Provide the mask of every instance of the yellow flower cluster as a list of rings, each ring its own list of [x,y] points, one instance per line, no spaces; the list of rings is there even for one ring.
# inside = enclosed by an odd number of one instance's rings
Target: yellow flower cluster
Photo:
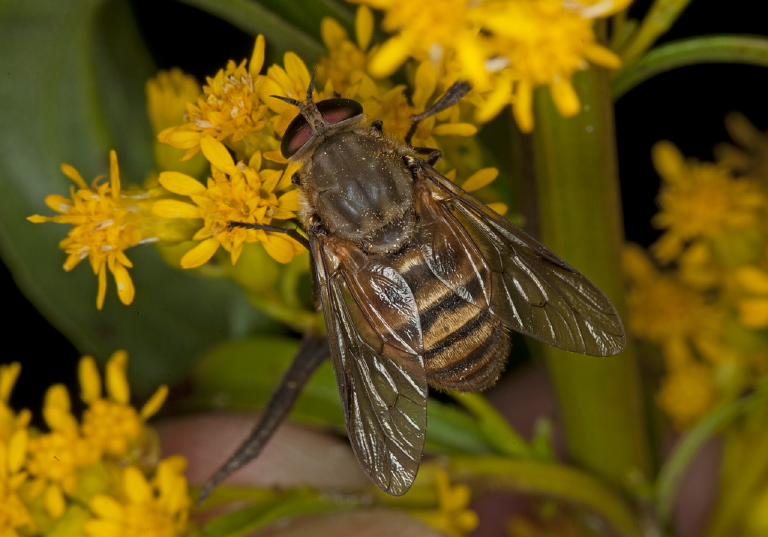
[[[768,150],[768,136],[760,133],[743,118],[729,119],[730,132],[747,150],[727,145],[719,148],[720,161],[716,163],[687,162],[670,142],[661,142],[653,148],[653,161],[663,181],[658,199],[659,211],[652,221],[664,233],[647,254],[635,246],[628,246],[624,254],[624,268],[629,281],[629,329],[636,337],[653,343],[661,349],[665,364],[665,375],[656,401],[680,429],[691,425],[717,403],[735,397],[768,373],[768,355],[761,346],[768,323],[768,172],[762,164],[767,156],[757,148]]]
[[[412,2],[397,0],[349,0],[384,11],[383,29],[396,34],[371,56],[370,70],[375,77],[390,76],[409,56],[421,61],[450,64],[456,76],[470,81],[477,88],[478,121],[486,121],[492,118],[507,104],[512,104],[515,117],[522,131],[527,132],[533,130],[532,91],[539,86],[547,86],[560,113],[567,117],[578,113],[580,103],[570,80],[575,72],[587,68],[588,62],[615,70],[621,65],[618,56],[598,43],[594,29],[595,20],[612,15],[626,8],[631,0],[576,0],[565,2],[561,0],[481,0],[469,2],[463,0]]]
[[[125,251],[141,243],[175,244],[184,241],[197,241],[180,260],[182,268],[195,268],[207,263],[222,247],[236,263],[246,244],[260,243],[272,259],[285,264],[304,251],[302,244],[279,231],[228,226],[230,221],[277,228],[295,228],[300,199],[290,180],[298,165],[287,165],[278,148],[279,138],[298,113],[297,107],[272,96],[284,96],[303,102],[310,82],[310,69],[295,53],[286,52],[283,65],[270,65],[263,75],[265,39],[258,35],[250,61],[230,62],[201,87],[178,69],[161,73],[147,84],[148,112],[159,142],[154,148],[160,173],[152,177],[146,189],[122,190],[116,154],[110,153],[110,182],[97,179],[89,187],[75,169],[65,164],[62,171],[76,183],[68,199],[54,194],[45,201],[59,216],[30,216],[32,222],[59,222],[74,226],[59,246],[70,255],[64,266],[67,271],[87,257],[99,281],[97,305],[101,309],[105,299],[108,271],[114,275],[120,300],[130,305],[136,292],[128,270],[132,265]],[[337,21],[327,18],[321,22],[322,38],[328,50],[315,67],[315,101],[339,95],[361,102],[367,118],[381,120],[388,135],[402,140],[412,125],[410,117],[427,109],[460,75],[446,63],[420,62],[411,73],[412,96],[406,97],[406,85],[393,85],[389,80],[375,80],[370,73],[371,59],[379,48],[371,45],[373,14],[365,6],[358,8],[355,43]],[[413,137],[413,145],[438,148],[440,136],[472,136],[478,127],[462,120],[459,106],[421,121]],[[486,185],[497,176],[494,169],[483,169],[464,185],[469,191]],[[199,182],[201,160],[209,171],[206,182]],[[507,208],[499,204],[493,208],[503,213]],[[456,154],[467,152],[452,144]],[[451,162],[450,150],[444,160]]]
[[[49,432],[41,432],[29,427],[30,413],[25,410],[17,413],[8,406],[8,398],[21,370],[18,363],[0,367],[0,535],[12,537],[19,535],[85,535],[91,537],[137,537],[149,534],[159,537],[181,536],[186,527],[189,502],[182,458],[174,457],[152,464],[151,435],[145,421],[157,412],[167,394],[167,389],[162,386],[138,412],[129,403],[129,390],[126,378],[127,353],[118,350],[109,360],[105,379],[106,395],[102,389],[102,379],[91,357],[81,359],[79,373],[82,402],[87,406],[80,421],[71,412],[71,403],[66,389],[60,385],[51,386],[46,395],[43,416]],[[156,464],[154,471],[146,469]]]

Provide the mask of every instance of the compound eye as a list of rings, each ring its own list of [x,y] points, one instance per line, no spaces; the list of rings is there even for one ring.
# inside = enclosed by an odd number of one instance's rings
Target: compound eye
[[[309,124],[302,114],[299,114],[289,125],[284,134],[281,144],[281,153],[287,159],[293,155],[312,138],[313,132]]]
[[[321,101],[317,104],[317,108],[327,123],[332,125],[360,115],[363,113],[362,105],[358,102],[350,99],[338,98]]]
[[[362,104],[350,99],[336,98],[318,102],[315,106],[325,121],[330,125],[333,125],[363,114]],[[303,115],[299,114],[291,123],[286,130],[281,143],[281,152],[285,158],[290,158],[312,139],[314,133],[311,127]]]

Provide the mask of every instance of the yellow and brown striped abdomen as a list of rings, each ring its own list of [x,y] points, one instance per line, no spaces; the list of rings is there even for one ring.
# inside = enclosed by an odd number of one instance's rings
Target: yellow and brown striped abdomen
[[[438,279],[424,260],[418,248],[410,248],[398,255],[392,264],[408,284],[414,296],[418,308],[423,339],[424,361],[428,383],[436,388],[463,391],[478,391],[491,386],[497,379],[506,361],[510,347],[509,333],[487,307],[481,308],[469,302]],[[478,274],[468,270],[462,271],[462,260],[455,260],[457,273],[466,292],[479,292]]]

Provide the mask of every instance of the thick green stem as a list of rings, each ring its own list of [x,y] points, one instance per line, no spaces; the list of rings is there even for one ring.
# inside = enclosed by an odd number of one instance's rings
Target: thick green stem
[[[597,284],[613,301],[621,315],[624,311],[623,284],[620,268],[620,251],[623,235],[612,106],[609,78],[606,72],[594,68],[578,74],[573,81],[582,104],[581,112],[569,120],[560,116],[547,92],[538,92],[535,107],[536,126],[533,136],[535,184],[540,216],[541,238],[546,245]],[[631,472],[638,472],[650,476],[650,458],[638,367],[630,348],[618,356],[598,358],[578,355],[546,347],[544,352],[559,400],[569,455],[576,463],[626,489]]]

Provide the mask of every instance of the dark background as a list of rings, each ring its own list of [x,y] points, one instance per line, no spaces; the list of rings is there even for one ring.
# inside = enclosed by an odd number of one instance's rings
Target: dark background
[[[714,143],[729,140],[723,125],[723,118],[729,111],[740,110],[761,130],[768,128],[768,70],[744,65],[703,65],[683,68],[663,74],[643,83],[623,96],[615,106],[623,203],[627,239],[647,246],[658,236],[648,223],[654,212],[659,180],[650,162],[651,146],[659,140],[668,138],[687,156],[711,161]],[[142,1],[136,0],[134,9],[148,44],[160,68],[180,67],[203,80],[205,75],[212,75],[230,59],[250,58],[254,38],[191,7],[170,0]],[[38,415],[43,393],[49,385],[59,381],[76,386],[76,364],[80,354],[20,293],[4,265],[1,274],[3,302],[11,319],[5,323],[17,340],[26,332],[20,352],[11,352],[8,344],[2,362],[21,361],[25,370],[14,392],[12,403],[16,408],[27,407]],[[749,0],[734,0],[726,3],[714,0],[694,0],[671,30],[660,42],[691,36],[713,34],[766,34],[768,29],[763,12],[763,3]],[[635,17],[642,16],[650,1],[636,1],[630,13]],[[86,263],[75,270],[89,270]]]

